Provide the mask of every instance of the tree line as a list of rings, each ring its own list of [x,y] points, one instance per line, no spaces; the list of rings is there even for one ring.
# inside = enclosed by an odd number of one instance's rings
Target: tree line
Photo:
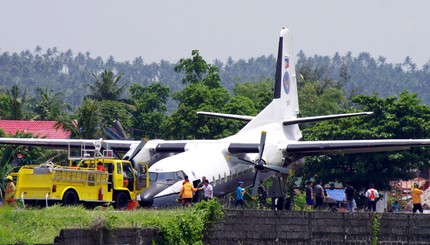
[[[275,60],[272,56],[235,62],[230,59],[226,64],[216,60],[213,65],[206,62],[197,50],[192,50],[191,57],[181,59],[175,64],[163,61],[158,64],[146,65],[140,57],[131,63],[117,63],[112,57],[105,63],[100,59],[91,59],[89,54],[72,57],[71,52],[61,53],[53,52],[33,55],[30,51],[19,54],[2,53],[0,62],[7,60],[20,61],[2,63],[0,77],[4,90],[0,95],[0,115],[2,119],[29,120],[57,120],[57,127],[72,131],[72,138],[94,138],[107,137],[104,128],[111,126],[114,119],[120,121],[130,137],[136,139],[152,138],[179,139],[209,138],[216,139],[232,135],[244,126],[243,122],[197,116],[196,111],[207,111],[236,114],[255,115],[271,101],[273,94]],[[377,63],[370,55],[361,54],[356,59],[349,54],[344,57],[336,55],[332,58],[319,56],[307,57],[300,51],[296,68],[298,76],[299,100],[302,116],[309,116],[359,111],[375,111],[374,116],[343,119],[302,126],[304,140],[358,139],[387,138],[429,138],[429,107],[424,104],[417,93],[409,93],[403,88],[415,88],[414,84],[425,83],[429,68],[425,65],[420,71],[411,62],[400,65],[386,64],[382,58]],[[429,157],[427,148],[415,148],[411,151],[370,154],[353,154],[342,156],[316,157],[308,158],[305,167],[300,174],[306,178],[317,178],[326,181],[350,182],[358,188],[365,188],[370,182],[382,187],[387,187],[387,180],[411,178],[413,168],[423,170],[429,167]],[[391,80],[388,85],[380,85],[395,89],[383,91],[386,96],[376,95],[372,89],[372,95],[366,95],[366,90],[376,88],[374,81]],[[33,94],[29,93],[27,82],[38,84]],[[378,80],[368,74],[383,72]],[[36,83],[36,77],[46,77],[42,83]],[[242,72],[246,73],[245,80],[237,79]],[[54,82],[59,73],[61,78],[60,83]],[[168,111],[169,101],[176,105]],[[229,79],[235,81],[228,83],[223,80],[223,76]],[[77,104],[70,103],[69,99],[78,100]],[[32,65],[26,68],[25,59]],[[391,96],[398,88],[402,91]],[[57,84],[61,89],[54,89]]]
[[[0,52],[0,88],[11,88],[13,84],[18,84],[21,88],[37,86],[44,89],[52,89],[55,93],[59,92],[63,93],[65,102],[75,109],[80,105],[83,98],[89,91],[84,85],[92,82],[93,78],[92,74],[99,74],[106,69],[122,76],[120,84],[131,84],[136,83],[142,86],[147,86],[155,82],[160,82],[174,92],[182,90],[185,86],[181,82],[183,74],[173,71],[178,62],[171,62],[163,60],[159,62],[146,63],[142,57],[138,57],[130,61],[119,62],[111,55],[106,61],[100,57],[92,57],[90,52],[75,54],[72,50],[60,51],[55,47],[44,50],[38,45],[33,51],[27,50],[18,53]],[[425,104],[430,104],[429,89],[427,85],[430,80],[430,60],[420,68],[407,56],[402,63],[388,63],[384,57],[380,56],[375,58],[366,52],[359,53],[355,58],[350,51],[343,55],[336,53],[332,56],[306,56],[304,52],[300,51],[297,56],[297,73],[302,75],[297,79],[328,81],[340,81],[345,84],[344,89],[351,94],[377,94],[382,97],[396,96],[406,89],[419,95]],[[222,86],[231,92],[236,84],[247,82],[257,82],[266,79],[273,79],[275,71],[276,59],[272,54],[255,58],[234,60],[230,58],[223,62],[219,60],[215,60],[211,63],[218,68]],[[167,110],[170,114],[176,109],[177,103],[169,98],[167,105]],[[36,91],[28,91],[31,95],[35,96]]]

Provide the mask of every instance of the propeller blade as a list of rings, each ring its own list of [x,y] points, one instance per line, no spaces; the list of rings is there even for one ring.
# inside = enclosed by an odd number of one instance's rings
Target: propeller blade
[[[226,155],[226,158],[225,158],[229,163],[236,164],[243,163],[241,164],[255,165],[255,163],[249,160],[239,157],[238,157],[234,155]]]
[[[261,134],[259,149],[259,161],[261,161],[264,150],[265,145],[266,137],[267,132],[266,131],[262,131]]]
[[[129,160],[132,161],[133,159],[137,154],[144,146],[146,143],[146,141],[141,141],[138,146],[134,149],[133,153],[130,155]]]
[[[278,166],[272,165],[263,165],[264,168],[270,170],[278,172],[285,174],[289,174],[289,170],[286,168]]]
[[[255,197],[257,196],[258,188],[260,180],[260,172],[261,171],[257,170],[254,178],[254,185],[252,191],[252,196]]]

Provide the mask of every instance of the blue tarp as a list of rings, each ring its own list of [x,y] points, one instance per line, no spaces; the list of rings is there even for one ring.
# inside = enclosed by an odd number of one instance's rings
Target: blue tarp
[[[341,201],[340,202],[345,200],[345,196],[344,189],[337,189],[329,190],[331,189],[326,189],[326,193],[331,197],[337,201]]]

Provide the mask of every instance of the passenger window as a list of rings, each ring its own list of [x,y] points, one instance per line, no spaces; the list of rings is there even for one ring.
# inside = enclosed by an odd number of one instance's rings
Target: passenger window
[[[139,165],[139,174],[141,175],[145,175],[146,173],[146,165]]]
[[[117,162],[117,174],[122,174],[122,172],[121,163],[119,162]]]
[[[125,173],[124,176],[128,178],[133,178],[132,170],[130,166],[128,164],[124,164],[123,167],[123,172]]]

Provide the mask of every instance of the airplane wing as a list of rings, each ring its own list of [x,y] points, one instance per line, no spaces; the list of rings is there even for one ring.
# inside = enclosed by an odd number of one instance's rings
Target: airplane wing
[[[412,147],[430,146],[430,139],[389,139],[385,140],[345,140],[323,141],[300,141],[296,142],[294,141],[286,143],[277,144],[278,147],[284,149],[288,155],[308,156],[329,155],[353,153],[381,152],[385,151],[408,150]],[[259,153],[259,144],[255,143],[231,143],[228,148],[228,153]]]
[[[22,145],[40,147],[48,148],[53,149],[81,149],[83,146],[87,149],[94,149],[94,145],[96,142],[100,142],[100,140],[94,139],[51,139],[29,138],[0,138],[0,144],[11,145]],[[130,146],[139,144],[141,141],[131,140],[103,140],[102,143],[106,144],[110,149],[119,152],[127,152],[130,150]]]
[[[305,141],[291,142],[283,145],[282,148],[286,150],[287,154],[292,155],[308,156],[341,154],[352,153],[380,152],[384,151],[407,150],[413,147],[430,146],[430,139],[388,139],[386,140],[345,140],[323,141]]]
[[[278,143],[277,146],[285,150],[289,155],[311,156],[316,155],[327,155],[353,153],[375,152],[399,150],[407,150],[413,147],[430,146],[430,139],[388,139],[386,140],[344,140],[322,141],[294,141],[283,143]],[[28,138],[0,138],[0,144],[9,145],[23,145],[41,147],[55,149],[81,149],[82,146],[90,149],[94,148],[94,144],[101,140],[91,139],[50,139]],[[129,152],[131,145],[137,145],[142,141],[132,140],[104,140],[101,142],[108,145],[109,149],[119,152]],[[231,143],[228,148],[228,152],[233,153],[258,153],[259,143]],[[159,143],[154,150],[158,152],[181,152],[185,151],[186,142],[180,143],[167,142],[163,143]]]

